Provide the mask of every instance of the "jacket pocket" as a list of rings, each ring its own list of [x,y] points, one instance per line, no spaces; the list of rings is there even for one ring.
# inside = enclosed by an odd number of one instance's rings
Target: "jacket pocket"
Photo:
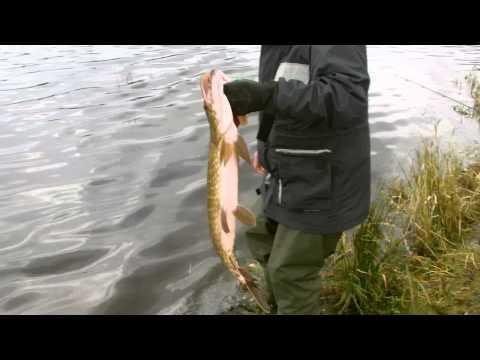
[[[274,149],[278,171],[275,189],[276,201],[278,205],[293,211],[308,213],[325,211],[331,209],[332,193],[332,167],[329,158],[332,150],[326,149],[309,150],[278,148]]]

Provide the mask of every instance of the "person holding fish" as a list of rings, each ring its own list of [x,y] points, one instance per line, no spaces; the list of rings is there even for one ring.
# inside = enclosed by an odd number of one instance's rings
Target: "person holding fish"
[[[321,285],[320,271],[326,258],[334,253],[339,240],[344,232],[364,222],[368,215],[370,204],[370,133],[368,119],[368,94],[370,82],[365,45],[262,45],[260,58],[259,81],[237,80],[224,84],[224,92],[236,117],[259,111],[258,144],[254,164],[256,171],[263,175],[262,186],[256,191],[262,196],[256,205],[257,215],[256,225],[247,231],[247,243],[253,255],[265,268],[270,304],[275,307],[278,314],[320,314],[319,290]]]

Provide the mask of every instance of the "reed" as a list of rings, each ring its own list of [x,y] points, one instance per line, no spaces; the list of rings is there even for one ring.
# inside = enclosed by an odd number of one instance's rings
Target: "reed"
[[[472,98],[474,101],[473,111],[473,115],[476,117],[480,117],[480,80],[479,76],[480,72],[480,68],[475,68],[470,74],[465,77],[466,83],[469,85],[470,89],[470,94]]]

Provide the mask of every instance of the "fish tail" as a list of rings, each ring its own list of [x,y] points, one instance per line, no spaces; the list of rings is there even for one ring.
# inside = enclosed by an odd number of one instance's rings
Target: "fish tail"
[[[271,311],[270,305],[268,304],[266,292],[260,288],[259,288],[250,274],[245,268],[239,267],[238,269],[240,274],[244,277],[245,281],[245,286],[250,294],[252,295],[256,303],[261,310],[265,313],[270,313]]]

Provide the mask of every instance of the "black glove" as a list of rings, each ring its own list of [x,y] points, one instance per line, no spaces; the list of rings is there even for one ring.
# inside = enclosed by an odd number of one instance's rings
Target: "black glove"
[[[238,80],[224,84],[224,92],[230,103],[234,115],[239,116],[246,115],[250,113],[264,110],[272,100],[277,84],[275,81],[261,83],[249,80]]]

